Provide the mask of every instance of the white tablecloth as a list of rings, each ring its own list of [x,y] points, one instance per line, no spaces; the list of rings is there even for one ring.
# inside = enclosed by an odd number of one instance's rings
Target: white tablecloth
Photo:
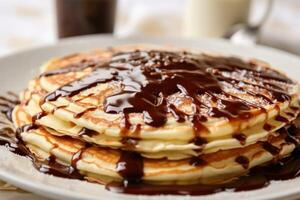
[[[56,30],[54,6],[52,0],[8,0],[0,0],[0,55],[12,52],[21,48],[50,43],[56,42]],[[118,11],[115,34],[119,36],[139,35],[140,34],[154,36],[182,37],[182,27],[184,12],[185,0],[119,0]],[[262,32],[261,43],[286,50],[300,55],[300,0],[275,0],[274,9],[269,19],[265,25]],[[262,1],[256,0],[256,12],[259,12]]]

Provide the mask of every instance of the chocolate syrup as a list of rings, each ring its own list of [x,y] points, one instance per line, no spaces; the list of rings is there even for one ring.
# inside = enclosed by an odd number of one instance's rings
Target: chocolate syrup
[[[140,183],[144,173],[143,169],[144,167],[143,161],[143,158],[139,153],[130,151],[122,151],[119,161],[117,162],[116,169],[119,174],[124,178],[126,182],[131,183]]]
[[[126,185],[122,183],[118,183],[114,182],[106,185],[106,189],[115,192],[120,193],[133,194],[156,195],[165,194],[188,195],[204,195],[216,193],[228,190],[229,191],[236,191],[234,192],[252,190],[262,188],[268,186],[272,180],[287,180],[299,176],[300,168],[300,152],[297,148],[290,157],[285,158],[280,161],[276,163],[270,163],[266,165],[251,168],[247,174],[224,184],[212,185],[197,184],[191,185],[152,185],[144,183],[134,184],[135,183],[130,183]],[[243,167],[249,167],[244,163],[247,163],[247,160],[243,158],[242,163],[246,165]],[[237,161],[240,162],[241,160]]]
[[[45,101],[53,101],[60,97],[70,97],[84,90],[95,86],[100,83],[107,83],[113,81],[120,82],[123,87],[122,91],[107,97],[104,103],[104,110],[108,113],[119,113],[124,116],[125,128],[129,129],[131,126],[128,119],[128,113],[143,113],[145,123],[152,126],[157,127],[162,126],[166,123],[168,114],[172,114],[178,122],[191,121],[194,125],[195,132],[199,132],[205,128],[202,124],[209,117],[225,117],[229,119],[234,119],[239,118],[248,119],[251,115],[251,108],[257,108],[258,106],[230,94],[224,90],[225,85],[235,85],[229,77],[223,74],[244,71],[246,76],[260,83],[250,83],[237,79],[236,81],[266,89],[271,93],[273,101],[277,101],[282,102],[290,99],[280,84],[269,83],[274,80],[286,83],[292,83],[292,81],[285,76],[274,71],[269,70],[265,70],[260,67],[254,67],[248,63],[236,58],[214,58],[208,57],[196,58],[189,54],[181,52],[145,51],[136,51],[134,52],[126,52],[115,54],[107,64],[98,67],[94,67],[92,72],[87,76],[67,84],[61,87],[45,96]],[[192,99],[196,109],[194,114],[187,114],[179,110],[172,104],[168,103],[167,97],[177,93],[183,95]],[[202,95],[206,95],[212,101],[217,103],[217,107],[212,107],[199,98]],[[264,95],[257,91],[251,91],[253,96]],[[245,88],[238,88],[241,92]]]
[[[290,122],[289,121],[288,119],[280,115],[277,115],[275,118],[275,120],[286,123]]]
[[[289,112],[286,113],[286,114],[291,117],[295,117],[295,113]]]
[[[195,166],[202,166],[208,163],[203,159],[202,160],[201,156],[195,156],[191,158],[189,162],[190,165]]]
[[[228,183],[216,185],[205,185],[201,184],[189,185],[151,185],[142,182],[143,173],[143,158],[139,153],[127,151],[123,151],[119,160],[116,166],[118,173],[126,180],[122,183],[110,183],[106,185],[106,189],[120,193],[139,194],[155,195],[162,194],[195,195],[204,195],[228,190],[239,191],[251,190],[267,186],[271,180],[284,180],[294,178],[300,174],[300,151],[297,147],[294,151],[291,156],[280,160],[275,163],[268,164],[251,168],[248,174]],[[53,155],[44,161],[38,161],[27,148],[21,139],[14,131],[5,129],[6,130],[1,130],[0,145],[4,145],[11,151],[20,155],[26,156],[33,160],[34,165],[39,171],[61,177],[80,179],[84,179],[84,176],[80,174],[76,167],[77,163],[80,159],[85,148],[81,149],[73,155],[71,166],[65,166],[56,162],[56,158]],[[282,135],[286,135],[286,141],[294,143],[296,146],[299,146],[300,130],[296,124],[292,124],[286,128],[282,128],[277,132]],[[263,142],[263,147],[275,156],[279,153],[279,149],[267,142]],[[199,157],[190,158],[190,164],[199,167],[206,164],[206,161]],[[248,168],[248,161],[246,157],[241,156],[236,158],[236,162],[240,163],[244,168]],[[19,129],[20,132],[27,131],[35,127],[33,125],[26,125]],[[11,137],[11,134],[15,134],[15,137]]]
[[[85,128],[82,128],[82,129],[79,133],[78,135],[81,136],[87,135],[87,136],[91,137],[95,135],[98,135],[99,133],[93,130]]]
[[[12,111],[14,106],[19,104],[20,102],[17,95],[12,92],[7,92],[7,96],[6,97],[2,96],[0,96],[0,112],[6,115],[6,117],[10,120],[12,120],[12,115],[11,117]]]
[[[68,105],[63,105],[55,107],[52,111],[51,109],[51,114],[53,114],[58,110],[64,108],[68,107],[66,106]]]
[[[249,159],[247,157],[243,156],[238,156],[235,160],[236,162],[242,165],[244,169],[248,169],[249,165]]]
[[[273,127],[271,127],[273,126],[267,123],[265,123],[263,127],[264,130],[268,131],[272,130]]]
[[[32,117],[32,123],[33,123],[37,122],[35,121],[38,120],[47,115],[47,113],[43,111],[38,113]]]
[[[91,144],[87,143],[85,143],[85,146],[77,151],[75,154],[73,154],[71,161],[71,166],[73,169],[73,170],[77,169],[77,162],[81,159],[83,154],[87,148],[91,147]]]
[[[286,180],[294,178],[299,176],[300,168],[300,151],[297,147],[290,157],[283,158],[283,159],[274,163],[270,163],[262,166],[258,166],[250,169],[247,174],[231,181],[223,184],[211,185],[197,184],[191,185],[153,185],[145,183],[139,183],[137,184],[128,182],[127,184],[113,182],[106,185],[106,189],[113,192],[131,194],[158,195],[165,194],[188,195],[204,195],[216,193],[227,190],[236,192],[240,191],[244,191],[257,189],[265,187],[269,185],[271,180]],[[236,162],[240,163],[246,170],[248,167],[248,159],[245,157],[237,157]]]
[[[241,145],[245,145],[246,143],[247,136],[245,134],[241,133],[235,133],[234,135],[233,133],[233,138],[234,138],[239,141]]]
[[[280,149],[277,147],[266,141],[267,142],[263,142],[262,145],[263,148],[270,153],[275,156],[279,154],[280,153]]]
[[[11,129],[9,133],[3,133],[3,131],[0,131],[0,144],[1,146],[5,146],[8,150],[18,155],[23,156],[28,156],[30,152],[29,151],[24,144],[15,138],[9,138],[11,137],[6,134],[14,134],[14,133]]]
[[[33,129],[37,129],[38,127],[38,125],[34,124],[25,124],[27,125],[23,125],[23,126],[18,128],[16,131],[17,134],[24,133],[22,132],[27,132]]]
[[[228,190],[229,191],[236,191],[234,192],[243,191],[258,189],[267,186],[269,183],[267,178],[262,175],[258,174],[252,174],[248,176],[241,176],[238,180],[224,184],[216,185],[195,184],[193,185],[152,185],[144,183],[136,184],[129,184],[125,185],[121,183],[114,182],[106,185],[107,190],[119,193],[133,194],[154,195],[163,195],[161,194],[170,195],[168,194],[177,195],[193,195],[191,196],[198,195],[196,196],[202,195],[206,195],[220,192]]]
[[[289,84],[293,82],[283,75],[273,71],[263,69],[235,58],[206,58],[196,59],[186,53],[176,53],[156,51],[135,51],[116,54],[108,64],[94,67],[92,72],[87,76],[69,83],[46,95],[44,101],[53,101],[60,97],[70,97],[84,90],[95,86],[99,83],[108,83],[112,81],[119,81],[123,86],[123,90],[106,98],[104,104],[106,113],[120,113],[124,118],[123,122],[126,129],[132,128],[127,116],[131,113],[143,113],[145,123],[152,126],[157,127],[164,125],[167,120],[167,115],[173,115],[178,122],[191,121],[196,131],[205,129],[204,123],[208,117],[225,117],[231,120],[240,118],[247,119],[252,116],[251,109],[258,106],[227,93],[224,89],[225,85],[234,85],[234,81],[238,81],[268,90],[272,97],[263,97],[263,94],[254,92],[250,95],[261,96],[265,103],[271,103],[270,100],[282,102],[291,98],[276,81]],[[259,188],[267,186],[271,180],[284,180],[298,176],[300,169],[300,152],[299,148],[300,128],[293,124],[278,133],[287,137],[285,141],[294,143],[297,147],[291,156],[280,160],[279,162],[251,168],[248,174],[227,183],[216,185],[205,185],[201,184],[189,185],[151,185],[143,183],[144,169],[144,159],[139,153],[132,151],[122,151],[116,166],[116,170],[125,181],[121,183],[110,183],[105,186],[109,190],[123,193],[152,195],[161,194],[200,195],[214,193],[226,190],[241,191]],[[85,149],[81,149],[73,155],[71,166],[65,166],[58,163],[53,155],[44,161],[37,160],[26,147],[18,134],[39,127],[34,123],[36,119],[42,118],[43,114],[34,115],[33,123],[26,125],[11,133],[14,137],[8,136],[9,140],[0,137],[0,145],[4,145],[14,152],[18,152],[31,158],[36,168],[42,172],[69,178],[84,179],[84,176],[80,174],[76,167]],[[189,97],[195,106],[195,111],[192,115],[184,113],[168,102],[168,97],[176,93]],[[241,80],[230,80],[225,74],[242,71],[245,77],[249,77],[259,83],[246,83]],[[281,150],[267,141],[261,143],[264,149],[274,155],[278,155]],[[201,167],[207,163],[200,156],[190,158],[190,165]],[[239,155],[235,161],[247,169],[249,164],[248,158]],[[217,103],[215,108],[200,99],[200,95],[207,95],[211,101]],[[206,140],[198,136],[193,142],[197,145],[202,146],[206,144]],[[51,76],[68,72],[67,68],[61,71],[49,72],[42,76]],[[93,135],[94,131],[84,128],[79,135]],[[245,138],[240,133],[236,138],[243,144]],[[10,105],[9,100],[5,107]],[[6,132],[2,130],[3,135]]]
[[[191,142],[198,146],[199,146],[203,147],[206,143],[207,145],[207,140],[204,138],[197,136],[199,137],[195,137]]]
[[[55,156],[52,155],[45,160],[43,161],[36,160],[34,157],[34,155],[32,155],[31,158],[33,161],[34,167],[41,172],[59,177],[72,179],[76,179],[83,180],[84,178],[85,177],[81,174],[80,174],[78,170],[72,166],[66,166],[61,164],[57,162]]]

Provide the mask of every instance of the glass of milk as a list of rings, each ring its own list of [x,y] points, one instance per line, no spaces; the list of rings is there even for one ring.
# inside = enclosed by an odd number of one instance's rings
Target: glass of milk
[[[252,1],[250,0],[187,0],[185,19],[184,28],[184,35],[188,37],[220,37],[224,36],[227,31],[234,25],[239,24],[248,24],[250,9]],[[267,8],[271,5],[271,0],[267,0]],[[267,13],[270,9],[266,9]]]

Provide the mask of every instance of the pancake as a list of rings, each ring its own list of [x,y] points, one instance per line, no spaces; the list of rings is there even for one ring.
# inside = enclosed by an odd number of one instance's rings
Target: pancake
[[[275,153],[264,148],[264,142],[253,144],[243,148],[237,148],[229,150],[218,151],[217,153],[206,154],[201,157],[201,161],[193,159],[184,159],[176,161],[172,161],[164,159],[150,159],[144,158],[143,163],[144,167],[143,172],[143,180],[156,184],[175,183],[182,184],[199,183],[212,184],[216,182],[220,183],[225,181],[229,178],[235,177],[246,172],[248,168],[270,161],[275,158],[278,159],[287,155],[295,148],[295,145],[285,141],[284,135],[269,136],[268,140],[273,145],[271,146],[279,151]],[[38,155],[39,158],[46,158],[53,154],[59,162],[68,165],[75,166],[84,175],[88,177],[99,178],[98,182],[103,182],[103,176],[107,180],[121,180],[122,178],[118,172],[118,168],[115,167],[119,161],[124,152],[117,150],[91,146],[86,146],[85,142],[68,137],[58,137],[53,135],[42,127],[38,127],[21,133],[22,138],[32,152]],[[21,127],[30,123],[26,120],[31,119],[22,112],[22,108],[18,107],[14,110],[14,120],[19,122],[18,126]],[[250,160],[246,167],[236,162],[236,158],[243,156]],[[80,157],[75,157],[80,151]],[[138,159],[134,161],[139,163]]]
[[[266,82],[256,82],[250,78],[256,79],[260,77],[251,77],[248,79],[242,80],[246,75],[242,74],[247,70],[243,69],[239,73],[233,72],[228,75],[226,70],[221,76],[237,82],[240,81],[247,93],[229,85],[225,85],[225,90],[230,90],[232,97],[236,98],[240,98],[242,103],[244,100],[250,105],[251,109],[247,110],[246,114],[251,113],[253,116],[243,120],[237,116],[235,117],[239,119],[229,121],[223,117],[210,117],[205,113],[202,115],[209,118],[205,122],[201,122],[202,130],[195,130],[203,137],[218,137],[232,134],[247,127],[252,126],[278,114],[278,112],[287,108],[290,102],[297,100],[298,85],[280,82],[278,77],[270,78],[265,81],[270,82],[268,86],[273,88],[265,88]],[[110,81],[109,83],[97,84],[97,86],[89,88],[71,97],[60,97],[54,101],[46,101],[41,106],[43,110],[49,113],[55,110],[54,115],[58,117],[74,123],[83,127],[86,127],[97,132],[116,137],[124,134],[123,127],[119,126],[123,116],[119,114],[112,114],[104,111],[103,104],[106,97],[114,94],[120,90],[120,82],[116,81]],[[164,128],[150,126],[144,123],[142,114],[138,113],[129,113],[131,116],[128,120],[131,124],[130,130],[126,130],[126,136],[150,139],[165,139],[190,140],[194,138],[195,134],[194,128],[189,121],[178,123],[170,112],[163,127]],[[72,70],[68,73],[55,73],[50,71],[39,78],[39,85],[46,93],[57,92],[58,87],[77,79],[88,75],[92,67],[79,71]],[[182,96],[183,95],[177,92],[168,96],[168,101],[179,111],[183,111],[189,114],[194,106],[191,102],[190,98]],[[286,90],[291,96],[290,101],[280,101],[270,95],[278,95],[278,98],[284,98]],[[197,53],[198,59],[210,62],[215,58]],[[228,60],[238,66],[244,63],[240,60]],[[136,125],[140,128],[138,137],[134,132]],[[99,56],[106,54],[110,53],[104,50],[99,52]],[[279,76],[273,70],[268,76]],[[266,66],[259,63],[256,68],[262,68]],[[53,68],[51,62],[45,68]],[[266,102],[271,100],[273,97],[276,103]],[[206,108],[198,112],[208,112]],[[205,95],[203,101],[209,101]],[[176,105],[176,102],[180,102],[180,105]],[[226,61],[220,60],[221,64]],[[116,47],[114,52],[118,52]],[[227,113],[231,115],[236,113]],[[73,67],[72,63],[68,63]],[[237,106],[240,102],[236,102]],[[228,84],[228,82],[223,83]]]
[[[196,184],[217,185],[232,181],[258,167],[292,157],[291,154],[298,150],[300,134],[298,126],[300,107],[298,100],[299,85],[284,74],[261,61],[200,52],[194,50],[148,45],[133,45],[109,48],[52,59],[41,67],[41,73],[29,82],[26,89],[20,93],[20,101],[14,108],[12,114],[12,123],[16,130],[16,146],[21,145],[33,160],[37,168],[50,174],[50,170],[77,178],[107,184],[114,182],[122,182],[126,185],[143,183],[155,185],[177,185]]]
[[[218,137],[213,139],[206,138],[207,142],[204,147],[197,145],[191,140],[184,141],[184,140],[179,141],[175,140],[140,139],[136,140],[133,138],[125,138],[127,141],[120,137],[113,137],[98,133],[93,131],[89,134],[81,134],[85,128],[56,117],[52,114],[44,115],[34,122],[44,127],[51,133],[57,136],[69,136],[86,141],[87,142],[107,147],[119,148],[141,152],[145,157],[156,157],[154,158],[167,157],[173,159],[176,157],[172,156],[168,156],[168,154],[173,154],[180,158],[194,156],[200,153],[209,153],[230,148],[235,148],[249,145],[261,140],[266,140],[269,132],[274,132],[294,120],[298,113],[298,111],[293,111],[290,107],[284,111],[287,113],[281,113],[280,115],[286,118],[288,122],[282,122],[275,120],[275,118],[270,119],[265,122],[256,125],[250,128],[243,130],[239,133],[241,136],[245,137],[245,141],[240,141],[236,138],[228,137]],[[24,108],[31,117],[41,114],[41,109],[39,109],[38,105],[30,102]],[[271,127],[270,130],[265,130],[263,126],[267,124]],[[285,114],[294,112],[293,116]],[[198,150],[203,150],[199,152],[193,150]],[[159,152],[163,152],[165,153],[156,154]],[[130,142],[135,143],[130,145]],[[134,148],[132,148],[133,144]]]
[[[87,54],[79,54],[69,57],[61,59],[63,68],[69,60],[69,72],[65,67],[63,72],[58,70],[54,71],[47,71],[47,69],[53,69],[55,65],[59,65],[59,60],[53,61],[44,66],[44,71],[38,80],[33,81],[32,85],[33,89],[28,89],[29,95],[24,95],[25,101],[30,101],[27,110],[33,116],[39,114],[39,112],[45,112],[37,122],[44,126],[57,130],[57,132],[74,137],[79,137],[82,133],[83,128],[91,130],[92,134],[82,135],[86,141],[105,146],[112,146],[116,147],[125,146],[120,143],[124,137],[138,139],[138,143],[156,144],[163,148],[156,148],[152,146],[146,150],[147,145],[140,145],[142,151],[162,151],[179,148],[179,150],[183,148],[196,149],[202,148],[190,142],[200,137],[209,142],[219,141],[218,139],[232,139],[233,134],[237,132],[241,133],[245,130],[246,136],[250,136],[253,129],[255,133],[261,133],[260,129],[267,120],[274,121],[277,115],[284,113],[289,113],[293,112],[294,116],[288,117],[284,114],[288,121],[292,121],[297,115],[297,111],[291,111],[290,107],[298,107],[297,94],[298,87],[296,84],[279,81],[279,72],[272,72],[273,80],[267,79],[268,82],[275,82],[271,91],[275,94],[282,95],[277,87],[281,87],[285,90],[290,91],[291,98],[287,101],[271,103],[266,101],[267,89],[257,83],[251,83],[252,79],[246,80],[239,80],[250,90],[247,93],[240,91],[237,96],[242,99],[247,98],[257,102],[246,102],[252,105],[255,103],[261,103],[261,107],[254,106],[246,113],[252,116],[243,119],[236,117],[228,121],[228,117],[208,117],[207,121],[201,122],[202,130],[196,130],[188,119],[183,122],[179,122],[169,112],[167,120],[163,127],[155,127],[144,124],[141,113],[129,113],[129,120],[132,126],[125,131],[120,120],[123,120],[121,114],[113,114],[105,112],[102,105],[106,97],[115,93],[116,82],[101,84],[87,89],[71,97],[60,97],[54,101],[47,101],[40,105],[40,103],[45,95],[58,88],[60,84],[72,82],[73,79],[78,79],[90,73],[92,67],[86,64],[73,68],[82,57],[86,57],[82,63],[93,63],[89,65],[94,66],[94,61],[89,60],[90,57],[95,58],[99,65],[104,64],[98,60],[106,60],[111,52],[118,53],[118,48],[113,49],[103,50],[91,53],[92,56],[87,56]],[[192,110],[194,105],[185,105],[188,98],[178,92],[166,98],[171,102],[180,102],[181,105],[177,105],[176,110]],[[202,62],[211,62],[212,56],[194,53],[187,58],[199,59]],[[240,60],[235,59],[223,61],[217,57],[221,62],[231,62],[239,66],[245,64]],[[266,71],[271,69],[267,68],[266,64],[258,63],[257,68],[265,68]],[[284,123],[274,127],[273,131],[280,128]],[[263,94],[253,92],[252,89],[260,90]],[[216,152],[218,149],[208,144],[206,148],[214,148]],[[255,137],[260,138],[266,137],[266,133]],[[232,72],[232,77],[236,76],[236,72]],[[175,146],[169,145],[165,148],[166,144],[175,144]],[[232,89],[225,84],[227,90]],[[60,125],[58,131],[56,123]],[[223,78],[230,75],[224,74]],[[128,51],[132,50],[132,47],[126,50]],[[250,61],[253,66],[254,61]],[[244,67],[241,73],[245,71]],[[251,127],[250,131],[247,130]]]

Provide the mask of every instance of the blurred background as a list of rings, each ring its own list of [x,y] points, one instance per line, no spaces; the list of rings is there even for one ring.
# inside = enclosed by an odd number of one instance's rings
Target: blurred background
[[[273,0],[269,14],[266,14],[268,7],[268,2],[261,0],[152,0],[87,0],[88,1],[106,1],[106,4],[101,3],[98,12],[94,6],[90,6],[88,12],[96,12],[101,13],[98,17],[105,18],[98,22],[97,26],[104,26],[109,29],[109,26],[113,26],[113,30],[99,30],[99,32],[112,32],[116,37],[136,36],[134,35],[188,38],[219,37],[224,37],[226,28],[227,38],[228,38],[241,29],[250,37],[250,46],[253,42],[253,34],[256,42],[288,51],[300,55],[300,0]],[[78,3],[86,0],[56,0],[57,6],[54,0],[0,0],[0,56],[18,50],[38,45],[53,43],[58,40],[58,27],[66,30],[61,30],[60,37],[66,37],[61,33],[64,31],[70,32],[68,24],[82,20],[77,16],[81,12],[75,9],[83,9]],[[253,20],[263,21],[262,25],[259,24],[259,35],[257,35],[257,26],[244,28],[248,17]],[[233,23],[242,25],[242,29],[238,26],[232,28]],[[78,5],[74,7],[70,6],[70,2]],[[248,4],[251,4],[251,8],[248,14]],[[112,2],[115,2],[116,6],[115,10]],[[266,15],[266,20],[263,20],[264,15]]]

